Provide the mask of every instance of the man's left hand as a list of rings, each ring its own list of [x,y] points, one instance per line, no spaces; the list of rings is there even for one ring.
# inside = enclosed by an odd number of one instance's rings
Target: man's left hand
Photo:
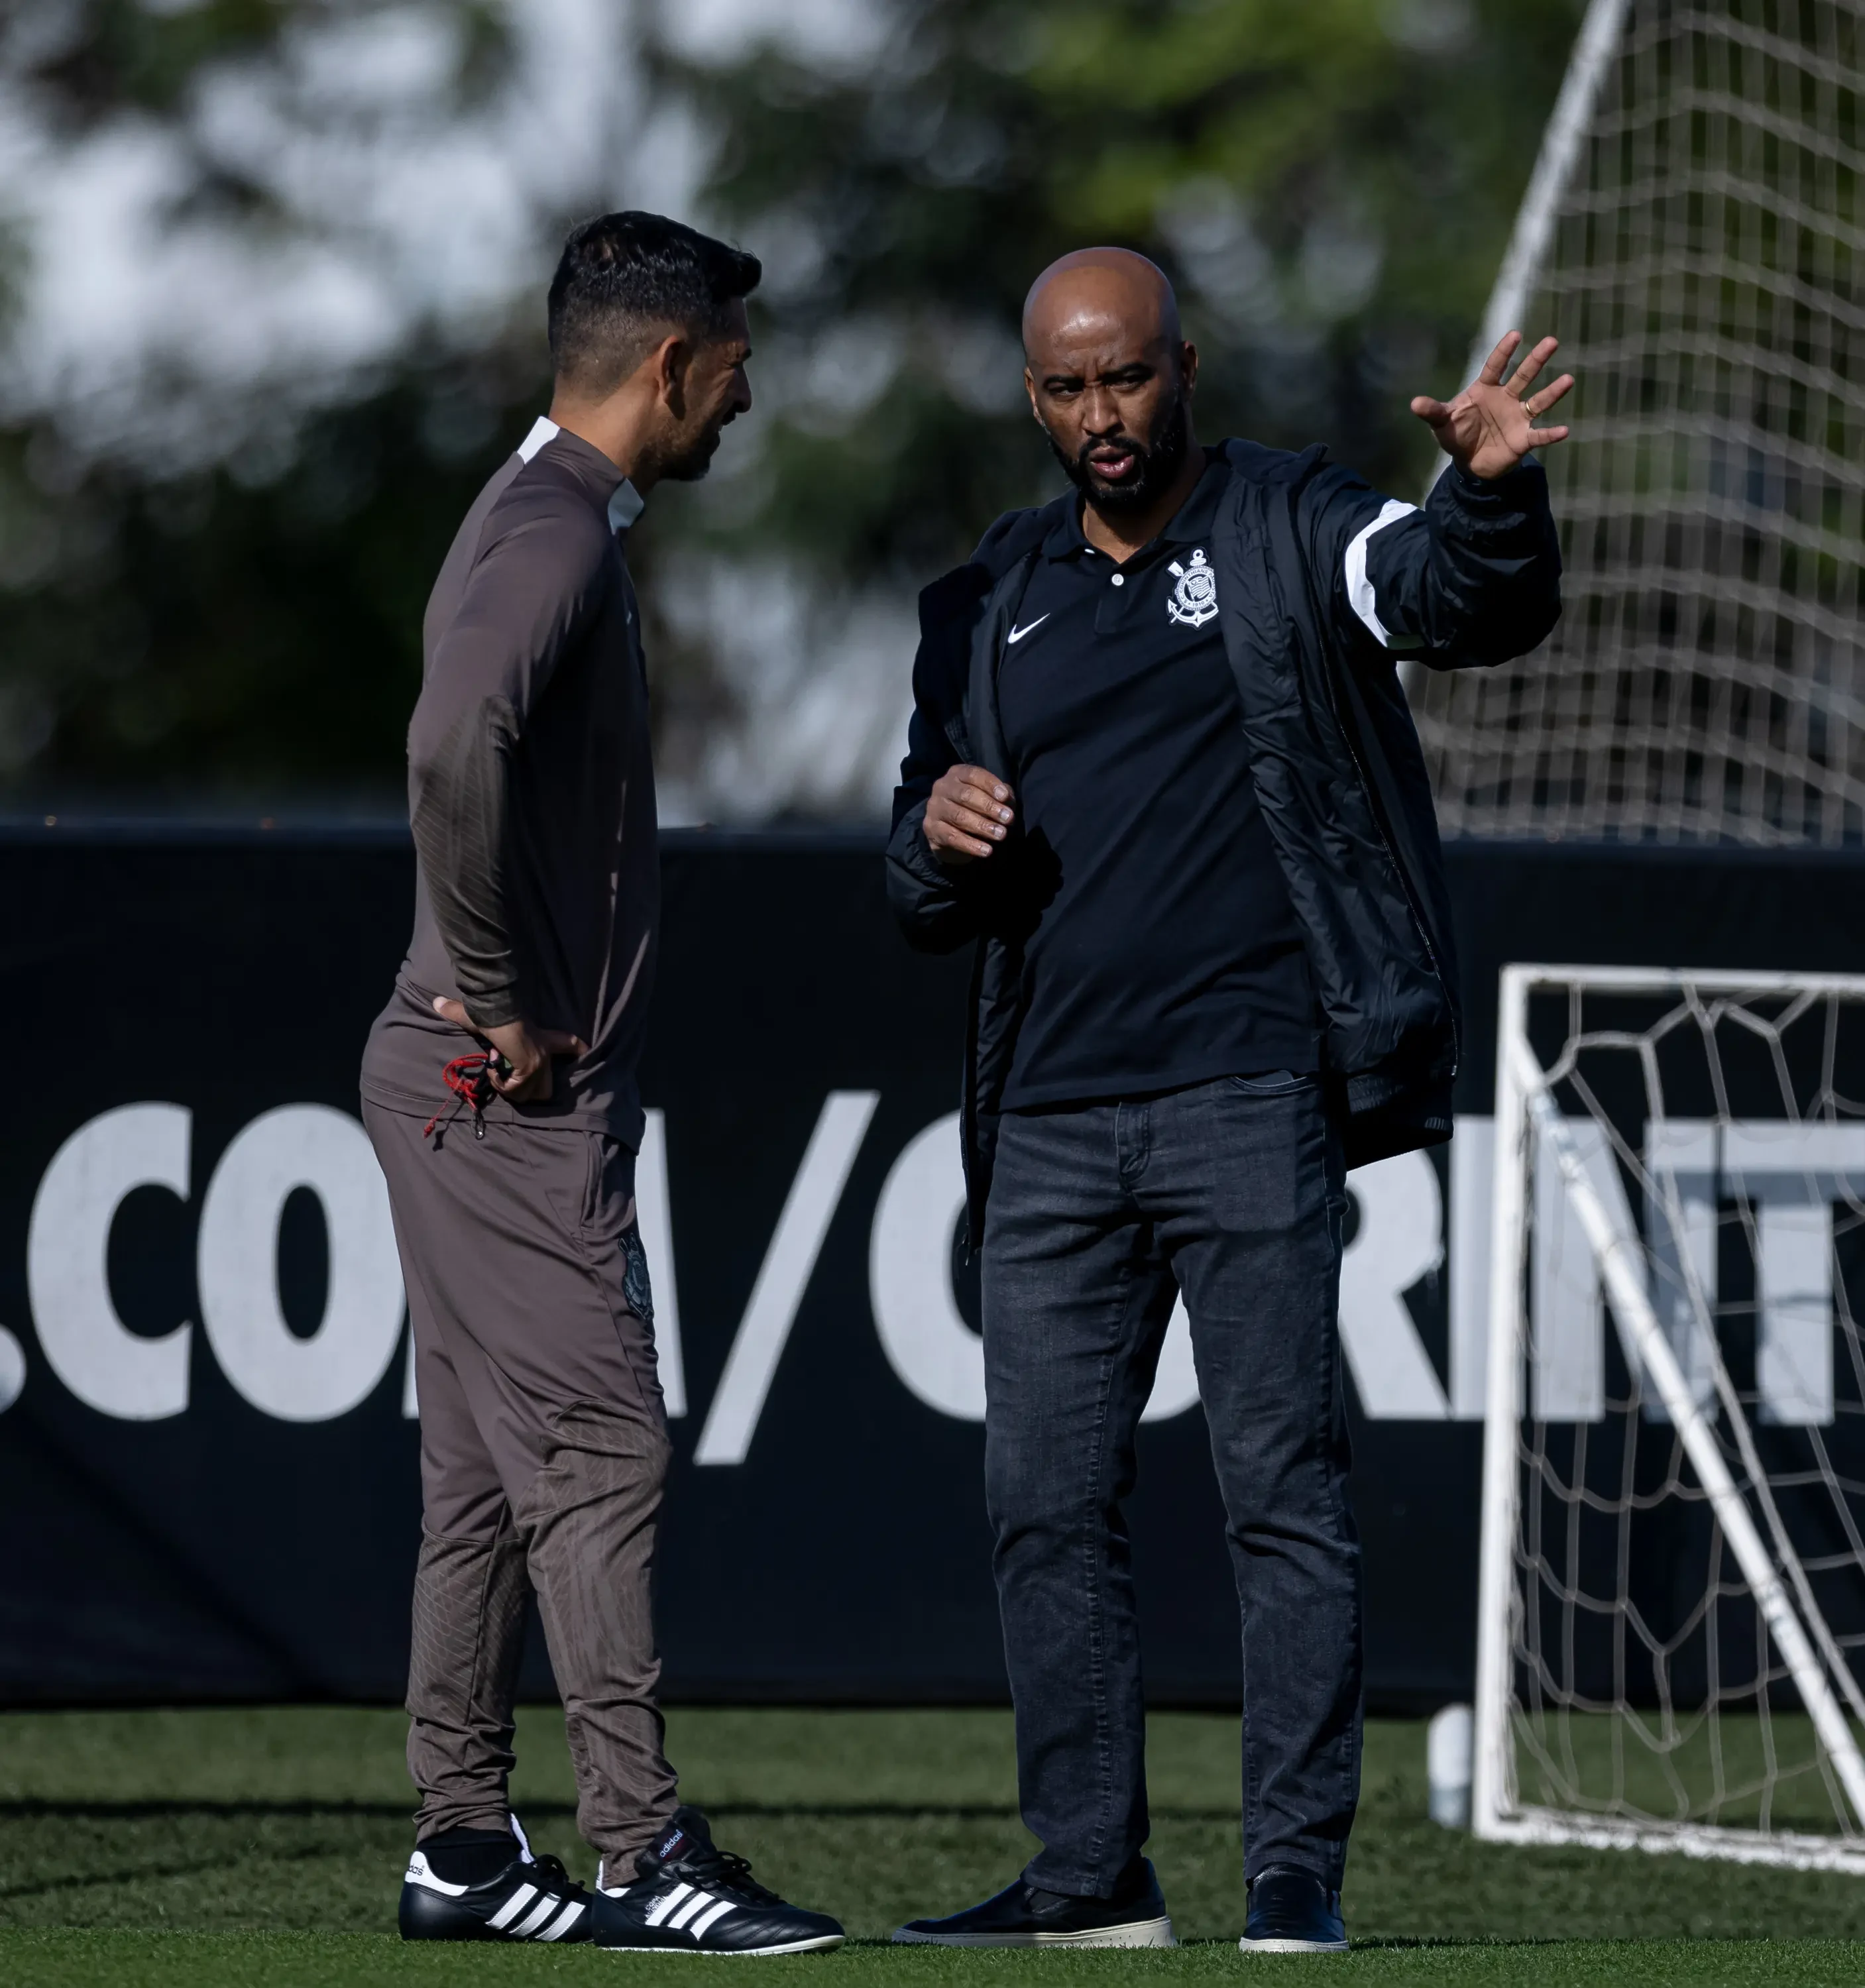
[[[1423,395],[1411,401],[1411,411],[1432,428],[1440,445],[1459,466],[1481,479],[1494,479],[1516,468],[1531,448],[1550,447],[1566,439],[1570,431],[1565,425],[1537,429],[1532,423],[1564,397],[1575,384],[1572,374],[1564,374],[1536,393],[1528,390],[1559,345],[1552,336],[1542,340],[1522,360],[1505,385],[1502,376],[1508,361],[1523,343],[1521,333],[1511,330],[1498,342],[1474,383],[1448,404]]]

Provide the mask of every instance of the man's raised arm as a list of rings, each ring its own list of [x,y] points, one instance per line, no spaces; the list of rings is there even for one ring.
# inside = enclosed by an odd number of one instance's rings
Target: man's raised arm
[[[1567,427],[1535,428],[1535,421],[1564,397],[1574,383],[1569,374],[1536,387],[1558,341],[1544,338],[1505,380],[1503,371],[1522,340],[1512,331],[1498,344],[1472,385],[1449,404],[1421,396],[1410,404],[1450,458],[1423,506],[1381,499],[1356,479],[1338,472],[1324,482],[1310,516],[1311,552],[1318,567],[1331,573],[1337,627],[1362,647],[1368,638],[1396,657],[1411,655],[1432,668],[1491,664],[1527,653],[1545,638],[1559,615],[1559,549],[1543,471],[1528,451],[1553,446],[1568,438]]]

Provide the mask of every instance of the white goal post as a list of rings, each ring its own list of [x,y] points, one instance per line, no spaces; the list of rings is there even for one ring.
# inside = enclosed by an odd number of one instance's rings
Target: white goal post
[[[1853,1241],[1865,1225],[1865,976],[1514,965],[1504,971],[1498,1010],[1486,1432],[1482,1496],[1473,1828],[1491,1840],[1628,1847],[1865,1874],[1865,1706],[1849,1652],[1865,1647],[1865,1349],[1846,1291]]]

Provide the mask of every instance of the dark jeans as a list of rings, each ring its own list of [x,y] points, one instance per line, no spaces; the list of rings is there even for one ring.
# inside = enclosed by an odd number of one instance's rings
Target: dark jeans
[[[1338,1888],[1358,1795],[1362,1673],[1360,1551],[1345,1493],[1349,1460],[1338,1333],[1338,1290],[1345,1194],[1340,1148],[1315,1080],[1278,1073],[1220,1080],[1146,1100],[1008,1115],[1002,1121],[981,1263],[987,1394],[986,1489],[996,1539],[994,1564],[1014,1704],[1022,1816],[1044,1847],[1027,1868],[1031,1882],[1062,1894],[1108,1896],[1149,1835],[1141,1662],[1124,1501],[1136,1481],[1135,1439],[1177,1290],[1184,1291],[1244,1625],[1243,1806],[1246,1877],[1272,1866],[1297,1867]]]

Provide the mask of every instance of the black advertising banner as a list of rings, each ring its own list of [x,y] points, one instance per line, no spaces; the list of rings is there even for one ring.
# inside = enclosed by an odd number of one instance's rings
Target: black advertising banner
[[[400,837],[171,830],[159,836],[46,828],[0,837],[7,926],[0,964],[10,1055],[0,1144],[0,1699],[12,1702],[400,1696],[419,1504],[404,1306],[383,1191],[357,1115],[355,1068],[407,936],[413,861]],[[912,955],[888,919],[875,840],[692,834],[668,838],[664,957],[644,1090],[652,1112],[638,1178],[678,1454],[660,1555],[659,1609],[669,1696],[741,1699],[989,1699],[1004,1693],[981,1497],[982,1374],[973,1283],[953,1248],[960,1192],[955,1121],[967,962]],[[1356,1505],[1367,1549],[1369,1694],[1376,1706],[1420,1708],[1467,1695],[1472,1667],[1496,974],[1507,961],[1857,970],[1865,963],[1865,860],[1777,854],[1461,844],[1449,851],[1469,1023],[1454,1145],[1355,1174],[1342,1317],[1355,1414]],[[1222,1702],[1237,1696],[1236,1611],[1182,1320],[1175,1325],[1145,1428],[1133,1523],[1149,1684],[1162,1700]],[[530,1682],[549,1687],[536,1636]]]

